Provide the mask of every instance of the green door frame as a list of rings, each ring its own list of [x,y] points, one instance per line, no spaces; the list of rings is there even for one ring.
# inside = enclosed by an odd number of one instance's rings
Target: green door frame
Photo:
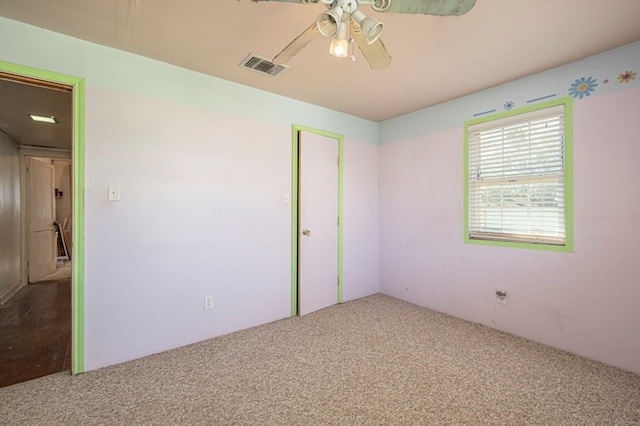
[[[0,61],[0,71],[15,75],[67,85],[72,87],[73,106],[73,133],[72,150],[73,184],[73,246],[74,258],[72,266],[72,374],[79,374],[85,372],[85,244],[85,132],[85,80],[81,78],[21,65]]]
[[[292,237],[291,288],[291,316],[298,316],[298,233],[298,199],[299,191],[298,184],[300,134],[303,131],[335,139],[338,141],[338,247],[338,303],[343,303],[343,136],[340,134],[329,132],[294,124],[292,127],[292,195],[291,199],[292,211],[292,224],[291,233]]]

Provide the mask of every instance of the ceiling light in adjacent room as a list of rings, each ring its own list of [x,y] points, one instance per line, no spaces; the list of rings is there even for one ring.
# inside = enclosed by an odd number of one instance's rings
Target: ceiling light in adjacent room
[[[34,121],[42,122],[47,123],[56,124],[58,123],[57,119],[53,116],[44,116],[33,114],[28,114],[30,118]]]

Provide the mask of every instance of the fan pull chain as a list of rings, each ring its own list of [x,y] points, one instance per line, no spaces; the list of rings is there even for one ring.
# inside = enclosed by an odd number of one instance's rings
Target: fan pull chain
[[[353,7],[353,3],[349,2],[347,6],[348,6],[349,10],[349,15],[345,23],[348,27],[348,34],[349,38],[348,38],[350,54],[350,59],[355,62],[356,60],[354,44],[354,39],[352,35],[352,28],[350,23],[351,19],[351,15],[357,8],[357,2],[355,8]]]
[[[349,43],[350,55],[350,59],[355,62],[356,60],[354,43],[354,39],[351,32],[351,27],[349,24]]]

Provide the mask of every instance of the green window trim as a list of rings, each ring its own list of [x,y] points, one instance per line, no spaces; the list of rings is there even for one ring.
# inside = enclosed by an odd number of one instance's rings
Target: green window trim
[[[469,244],[542,250],[560,252],[573,252],[574,247],[573,220],[573,98],[569,96],[538,104],[464,122],[464,180],[463,184],[464,210],[463,218],[464,222],[464,243]],[[565,245],[557,245],[538,243],[474,239],[470,238],[469,214],[469,127],[476,125],[519,115],[557,106],[564,105],[564,121],[565,125],[564,144],[565,163],[564,176],[564,185],[565,191],[564,195],[565,209],[564,213],[565,231]]]

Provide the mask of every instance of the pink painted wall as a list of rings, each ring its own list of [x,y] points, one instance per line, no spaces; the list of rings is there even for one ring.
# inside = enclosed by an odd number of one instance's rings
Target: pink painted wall
[[[638,263],[640,251],[640,144],[637,139],[640,132],[640,88],[635,88],[574,102],[574,151],[575,253],[561,253],[463,244],[463,137],[462,128],[405,140],[381,146],[379,154],[380,286],[383,293],[442,312],[498,329],[628,370],[640,373],[640,269]],[[495,296],[496,287],[508,290],[508,304],[498,304]]]

